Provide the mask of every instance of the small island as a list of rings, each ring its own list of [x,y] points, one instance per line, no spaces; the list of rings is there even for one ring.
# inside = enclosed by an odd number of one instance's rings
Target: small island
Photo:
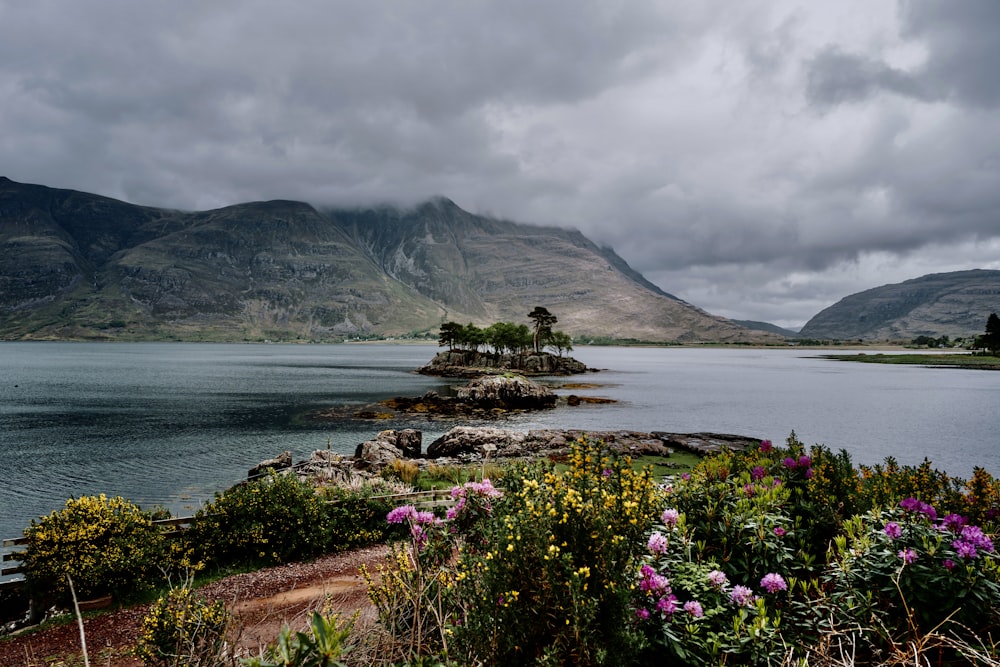
[[[568,334],[552,329],[558,318],[542,306],[536,306],[527,316],[534,326],[509,322],[497,322],[485,328],[481,328],[471,323],[464,325],[454,322],[444,322],[440,327],[439,345],[448,349],[436,355],[432,361],[417,371],[423,374],[446,377],[470,378],[485,375],[499,375],[513,371],[526,376],[570,375],[592,371],[584,363],[563,354],[572,350],[572,339]]]

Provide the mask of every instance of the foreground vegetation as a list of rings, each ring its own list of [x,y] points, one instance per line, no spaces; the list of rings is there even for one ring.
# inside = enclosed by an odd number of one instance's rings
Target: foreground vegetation
[[[402,540],[381,572],[366,572],[379,620],[378,632],[353,630],[356,620],[317,612],[302,633],[286,629],[267,653],[242,662],[251,666],[363,664],[476,665],[788,664],[801,665],[923,664],[1000,665],[1000,565],[994,543],[1000,523],[1000,483],[980,468],[966,481],[922,465],[853,466],[848,453],[803,445],[793,434],[782,448],[765,441],[758,449],[709,457],[665,484],[647,468],[608,453],[598,443],[578,442],[566,460],[481,469],[489,479],[454,477],[453,504],[445,514],[385,505],[375,490],[318,490],[287,477],[274,476],[221,493],[183,538],[169,542],[148,526],[149,517],[121,499],[80,499],[29,528],[25,564],[34,594],[67,600],[66,574],[90,595],[110,591],[124,598],[156,585],[162,574],[275,563],[381,540]],[[225,640],[231,622],[224,608],[199,598],[188,584],[162,595],[153,606],[136,650],[147,665],[236,664]],[[387,475],[408,476],[414,473],[402,465]],[[378,637],[379,652],[364,650]]]

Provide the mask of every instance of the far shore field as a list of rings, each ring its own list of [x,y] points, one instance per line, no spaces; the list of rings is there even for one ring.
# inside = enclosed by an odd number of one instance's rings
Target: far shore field
[[[918,365],[927,367],[960,368],[982,370],[1000,370],[1000,357],[975,355],[968,353],[937,353],[933,352],[915,353],[911,352],[905,353],[896,353],[890,354],[859,352],[852,354],[831,354],[822,356],[835,360],[869,363],[909,365]]]

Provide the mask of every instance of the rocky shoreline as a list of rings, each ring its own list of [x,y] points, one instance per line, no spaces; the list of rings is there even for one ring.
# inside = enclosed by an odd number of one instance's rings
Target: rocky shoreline
[[[676,450],[684,450],[704,456],[727,449],[738,451],[760,445],[761,439],[732,434],[647,432],[623,430],[613,431],[587,431],[572,429],[540,429],[525,432],[491,427],[456,426],[423,449],[422,432],[416,429],[386,430],[380,432],[372,439],[359,444],[353,456],[348,457],[328,450],[317,450],[305,461],[293,463],[291,452],[284,452],[276,458],[263,461],[248,471],[248,480],[267,474],[271,470],[283,474],[294,474],[304,480],[318,479],[328,483],[347,484],[378,476],[383,469],[398,460],[410,461],[423,469],[430,465],[463,465],[478,464],[488,461],[510,461],[564,456],[569,452],[572,442],[582,438],[603,442],[611,451],[635,457],[649,455],[667,458]]]

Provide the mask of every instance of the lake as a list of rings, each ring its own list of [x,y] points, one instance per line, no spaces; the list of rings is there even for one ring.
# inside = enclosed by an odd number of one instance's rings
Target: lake
[[[161,505],[177,513],[191,513],[218,491],[244,479],[248,467],[290,449],[297,461],[327,447],[349,456],[358,444],[385,428],[421,428],[425,446],[451,426],[427,421],[314,423],[302,418],[308,411],[331,406],[361,406],[396,395],[417,396],[431,389],[444,393],[455,381],[417,375],[412,370],[428,361],[438,349],[430,345],[350,344],[328,345],[0,342],[0,537],[16,537],[31,520],[61,507],[67,497],[103,493],[128,497],[148,509]],[[515,417],[504,423],[509,429],[562,428],[727,432],[771,439],[781,444],[793,429],[803,442],[849,450],[856,463],[876,463],[891,455],[904,464],[917,464],[926,456],[952,474],[968,478],[976,465],[999,475],[1000,372],[847,363],[821,359],[822,351],[787,349],[616,348],[582,347],[572,355],[602,372],[572,379],[602,385],[589,390],[559,391],[617,399],[618,404],[570,407]]]

